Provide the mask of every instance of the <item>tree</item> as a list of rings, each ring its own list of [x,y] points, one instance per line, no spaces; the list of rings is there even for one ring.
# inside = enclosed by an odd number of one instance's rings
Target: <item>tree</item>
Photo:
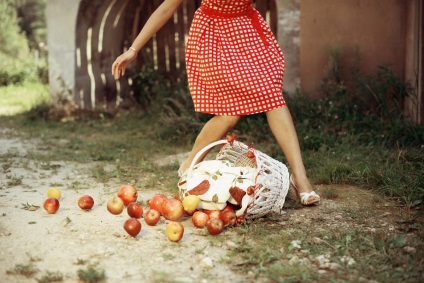
[[[1,32],[0,35],[0,53],[3,53],[3,55],[8,55],[16,58],[20,58],[29,54],[28,42],[24,34],[22,34],[19,26],[18,21],[16,10],[14,6],[13,0],[2,0],[0,3],[0,28]]]
[[[26,37],[26,33],[23,32],[19,24],[19,20],[16,5],[16,0],[0,0],[0,82],[0,86],[19,83],[30,80],[35,80],[39,79],[40,75],[45,73],[44,71],[46,64],[42,65],[42,61],[36,61],[30,51],[30,45]]]
[[[46,42],[46,25],[45,12],[46,0],[14,0],[17,13],[18,21],[21,30],[26,36],[31,49],[39,49],[39,45]]]

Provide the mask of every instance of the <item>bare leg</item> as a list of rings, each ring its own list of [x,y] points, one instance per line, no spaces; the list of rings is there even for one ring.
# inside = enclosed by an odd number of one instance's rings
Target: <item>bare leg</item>
[[[190,165],[196,154],[207,145],[220,139],[232,129],[237,123],[240,119],[240,116],[215,116],[206,123],[197,137],[192,149],[189,155],[185,161],[181,163],[179,170],[180,173],[184,173],[185,171]],[[200,162],[207,153],[199,160]]]
[[[307,177],[301,154],[299,143],[297,135],[289,109],[285,106],[266,112],[268,122],[272,132],[283,151],[287,159],[292,172],[293,177],[299,191],[299,193],[308,193],[314,190]],[[311,195],[310,200],[313,200],[315,197]]]

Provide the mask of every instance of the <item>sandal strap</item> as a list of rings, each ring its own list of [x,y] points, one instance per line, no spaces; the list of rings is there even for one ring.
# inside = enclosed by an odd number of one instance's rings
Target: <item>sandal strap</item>
[[[317,202],[321,201],[320,200],[320,196],[316,193],[314,192],[316,191],[312,191],[308,193],[304,192],[299,194],[301,201],[302,204],[307,205],[309,204],[309,199],[310,197],[314,197],[318,198],[318,200]]]

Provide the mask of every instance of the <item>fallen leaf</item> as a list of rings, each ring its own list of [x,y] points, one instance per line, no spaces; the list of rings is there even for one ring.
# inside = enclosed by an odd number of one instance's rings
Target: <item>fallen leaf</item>
[[[23,204],[25,203],[20,204],[23,206],[20,208],[26,210],[31,211],[35,211],[40,208],[40,206],[32,205],[28,204],[30,203]]]

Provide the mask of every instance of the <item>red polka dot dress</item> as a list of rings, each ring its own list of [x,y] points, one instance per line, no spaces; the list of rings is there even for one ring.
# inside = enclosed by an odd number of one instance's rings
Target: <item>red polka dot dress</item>
[[[284,64],[284,56],[271,30],[259,13],[252,6],[252,0],[203,0],[201,5],[195,14],[190,30],[186,48],[186,63],[189,86],[196,112],[218,115],[246,115],[268,111],[286,105],[282,95]]]

